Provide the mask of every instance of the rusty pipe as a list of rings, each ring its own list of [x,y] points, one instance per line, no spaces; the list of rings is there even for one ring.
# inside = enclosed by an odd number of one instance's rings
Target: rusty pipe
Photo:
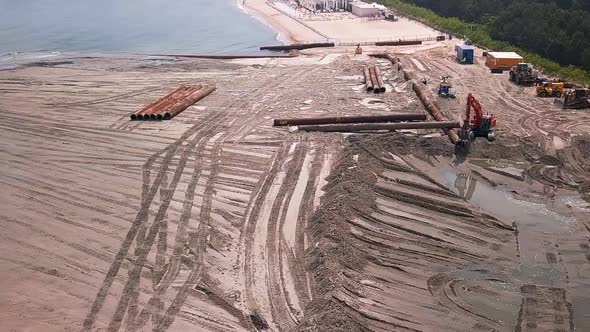
[[[151,109],[148,114],[152,115],[152,114],[156,115],[163,112],[179,101],[182,100],[202,87],[200,84],[195,86],[188,86],[184,89],[178,92],[174,95],[169,98],[164,104],[160,105],[160,107]]]
[[[176,105],[168,111],[164,113],[163,119],[167,120],[172,118],[193,104],[207,96],[211,93],[216,90],[216,86],[204,86],[199,90],[189,96],[181,102]]]
[[[156,107],[167,100],[173,95],[181,90],[185,88],[185,87],[186,86],[182,85],[179,87],[165,96],[147,105],[143,108],[142,109],[135,112],[130,115],[131,120],[141,120],[142,118],[142,113],[143,113],[149,109]]]
[[[402,66],[399,58],[394,57],[392,54],[386,53],[385,55],[385,59],[386,58],[391,62],[393,66],[397,66],[397,69],[398,71],[402,69]]]
[[[169,93],[165,96],[157,100],[145,107],[140,111],[138,112],[143,114],[156,107],[157,107],[164,102],[168,100],[176,94],[188,87],[183,84],[173,91]]]
[[[396,113],[384,115],[364,116],[336,117],[303,118],[274,119],[273,124],[275,126],[300,125],[313,125],[326,124],[349,123],[367,123],[390,122],[413,121],[425,121],[427,116],[423,113]]]
[[[205,96],[212,92],[216,88],[210,89],[212,88],[208,86],[206,86],[201,89],[188,96],[171,107],[163,113],[163,119],[170,119],[187,108],[188,107]]]
[[[373,84],[373,92],[376,94],[380,92],[381,91],[379,85],[377,78],[375,74],[375,69],[374,67],[370,67],[369,70],[370,75],[372,84]]]
[[[433,118],[438,121],[444,121],[446,120],[444,116],[440,111],[437,104],[433,100],[432,94],[422,85],[419,85],[417,77],[414,72],[403,69],[399,58],[395,58],[392,54],[386,54],[385,57],[395,66],[397,66],[398,71],[402,71],[405,80],[410,82],[414,91],[417,95]],[[452,143],[455,144],[460,141],[457,131],[452,128],[443,128],[443,130],[447,135]]]
[[[394,123],[372,123],[350,124],[339,124],[317,125],[304,125],[298,126],[298,130],[307,131],[334,132],[356,132],[363,131],[386,130],[415,129],[423,129],[456,128],[460,127],[460,121],[436,121],[434,122],[416,122]]]
[[[372,81],[371,82],[369,67],[364,67],[363,71],[365,82],[366,90],[368,91],[372,91],[374,88]]]
[[[146,108],[143,112],[137,115],[137,120],[156,120],[155,114],[157,112],[171,103],[181,94],[191,88],[188,86],[183,86],[178,89],[164,98],[161,99],[156,102],[150,107]]]
[[[446,119],[440,111],[438,106],[436,102],[434,102],[430,92],[423,85],[419,83],[415,80],[411,80],[411,82],[413,89],[424,105],[433,118],[437,121],[446,121]],[[444,130],[447,135],[452,143],[456,145],[459,140],[459,137],[455,129],[448,129]]]
[[[378,66],[375,66],[374,69],[376,78],[377,78],[379,89],[380,87],[380,92],[382,93],[386,92],[386,90],[382,77],[382,75]]]
[[[150,120],[163,120],[165,113],[169,112],[193,94],[201,89],[203,87],[200,85],[196,86],[192,86],[173,97],[171,101],[161,108],[155,111],[150,114]]]

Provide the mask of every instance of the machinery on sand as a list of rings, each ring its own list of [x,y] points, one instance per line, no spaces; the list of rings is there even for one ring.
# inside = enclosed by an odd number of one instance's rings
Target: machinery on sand
[[[560,82],[542,82],[542,83],[536,86],[536,95],[540,97],[554,97],[559,98],[563,95],[565,86],[564,83]]]
[[[496,118],[494,114],[486,113],[484,114],[482,110],[481,105],[477,99],[469,92],[467,99],[466,111],[463,125],[459,132],[459,136],[460,140],[457,143],[457,149],[461,152],[465,153],[469,151],[470,145],[477,137],[484,137],[490,142],[495,141],[495,134]]]
[[[360,44],[358,44],[355,50],[355,55],[361,55],[362,53],[363,52],[361,46],[360,48]]]
[[[537,71],[533,69],[533,66],[529,63],[519,63],[510,69],[509,75],[510,81],[515,82],[517,85],[530,86],[534,85],[537,81],[539,75]]]
[[[590,89],[584,88],[573,88],[575,89],[568,90],[563,94],[562,98],[556,98],[554,102],[561,105],[562,109],[581,109],[590,108]]]
[[[447,81],[448,77],[442,77],[442,81],[439,85],[438,90],[438,96],[444,98],[455,98],[455,90],[449,82]]]

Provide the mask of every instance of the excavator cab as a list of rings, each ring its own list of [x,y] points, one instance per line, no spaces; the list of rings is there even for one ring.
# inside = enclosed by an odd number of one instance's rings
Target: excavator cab
[[[530,70],[531,70],[531,65],[528,63],[520,63],[516,65],[516,71],[519,72],[526,72]]]

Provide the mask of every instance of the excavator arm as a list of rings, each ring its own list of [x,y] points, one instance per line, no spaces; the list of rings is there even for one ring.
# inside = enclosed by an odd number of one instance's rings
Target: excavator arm
[[[472,128],[476,128],[481,126],[483,116],[480,103],[475,98],[471,93],[469,93],[467,99],[466,112],[465,117],[465,121],[464,125],[471,129]],[[473,120],[471,117],[471,112],[473,109]]]
[[[485,137],[489,141],[494,141],[495,139],[494,127],[496,126],[496,117],[492,114],[483,114],[481,105],[477,99],[469,92],[467,99],[465,118],[462,129],[459,131],[460,140],[457,144],[457,148],[464,153],[468,152],[470,144],[476,137]]]

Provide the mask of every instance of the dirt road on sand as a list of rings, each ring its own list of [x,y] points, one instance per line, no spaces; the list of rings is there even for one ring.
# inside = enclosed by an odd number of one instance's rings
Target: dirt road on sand
[[[400,55],[405,67],[436,83],[440,74],[451,75],[460,95],[474,91],[486,110],[499,116],[498,143],[477,142],[469,160],[455,160],[452,147],[438,131],[346,135],[296,132],[272,127],[272,118],[335,115],[386,114],[391,111],[424,112],[419,100],[385,60],[336,53],[318,54],[291,59],[224,61],[118,58],[74,58],[69,62],[0,72],[0,108],[4,120],[0,126],[0,192],[1,244],[0,271],[0,319],[7,330],[80,331],[179,331],[192,330],[223,331],[356,331],[440,331],[585,330],[588,323],[590,249],[588,209],[590,138],[586,136],[588,112],[555,112],[550,101],[533,98],[530,91],[510,85],[504,77],[489,75],[481,65],[461,66],[450,60],[451,50],[440,49]],[[130,122],[127,115],[182,84],[216,84],[217,91],[168,122]],[[362,67],[379,63],[389,92],[376,96],[363,91]],[[441,107],[450,119],[460,118],[464,100],[441,101]]]

